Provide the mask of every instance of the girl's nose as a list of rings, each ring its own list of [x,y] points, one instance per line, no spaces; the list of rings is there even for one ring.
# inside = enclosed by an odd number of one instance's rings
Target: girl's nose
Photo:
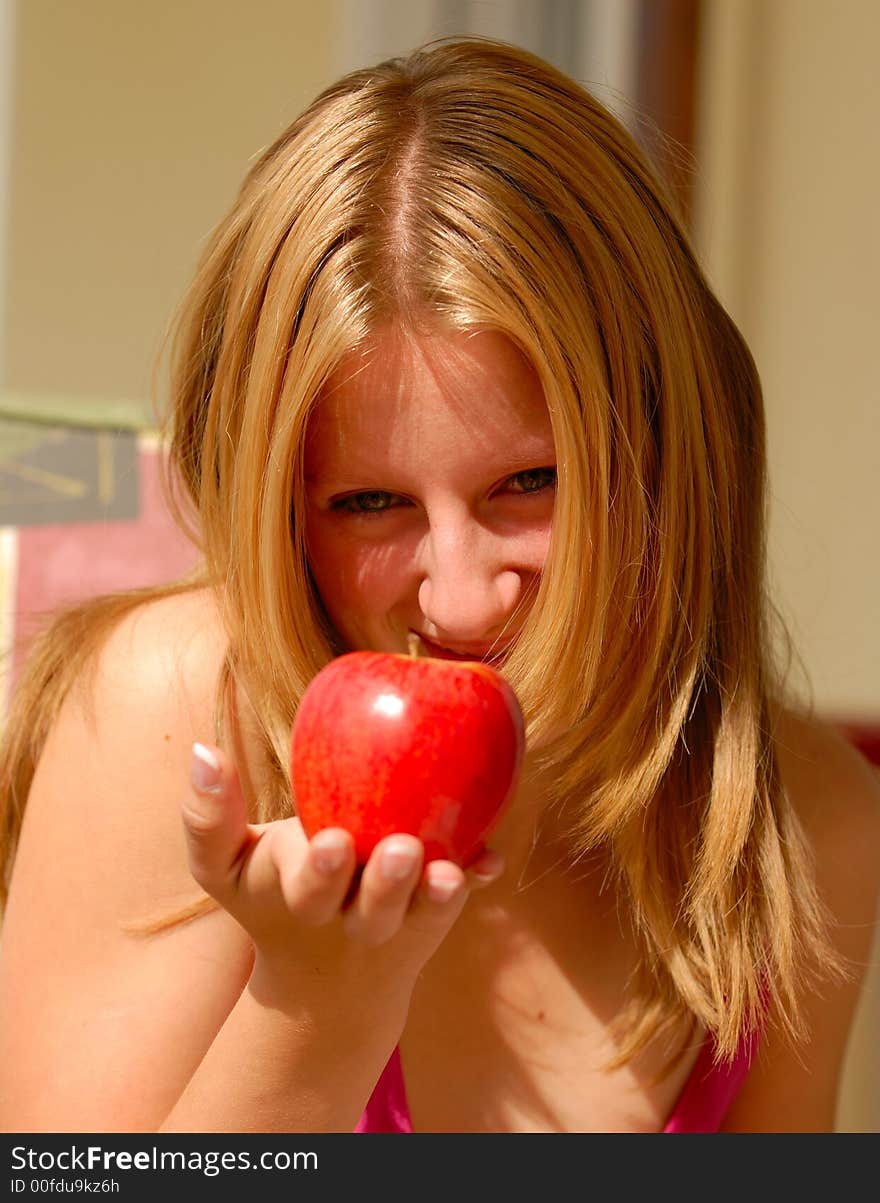
[[[426,623],[436,630],[438,641],[488,642],[500,634],[513,615],[522,593],[522,575],[511,558],[509,540],[495,538],[483,529],[469,536],[457,529],[444,532],[432,532],[426,537],[421,567],[422,575],[418,593],[419,604]]]

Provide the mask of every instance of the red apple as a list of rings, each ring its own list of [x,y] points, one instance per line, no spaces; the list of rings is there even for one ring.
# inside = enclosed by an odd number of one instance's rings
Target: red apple
[[[358,863],[364,865],[377,841],[392,833],[409,832],[424,841],[426,860],[449,859],[464,867],[482,851],[483,843],[512,798],[524,750],[523,717],[515,693],[498,671],[483,662],[417,658],[400,654],[360,651],[336,657],[315,676],[304,694],[292,728],[291,771],[297,813],[308,836],[333,825],[353,833]]]

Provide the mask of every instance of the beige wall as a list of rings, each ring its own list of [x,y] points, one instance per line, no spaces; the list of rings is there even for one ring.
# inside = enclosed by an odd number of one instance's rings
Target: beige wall
[[[17,13],[4,382],[8,387],[138,398],[149,395],[153,362],[165,325],[187,281],[204,238],[230,202],[252,155],[273,138],[334,74],[336,0],[191,0],[178,4],[121,4],[116,0],[19,0]]]
[[[880,721],[880,420],[880,386],[875,357],[880,327],[880,238],[877,233],[877,197],[880,192],[880,81],[875,54],[880,35],[880,4],[868,0],[708,0],[698,236],[712,278],[752,346],[765,387],[769,425],[772,494],[771,561],[779,595],[812,679],[817,706],[824,712],[862,714]]]
[[[861,715],[880,722],[880,386],[875,360],[880,332],[880,238],[877,233],[877,197],[880,192],[880,77],[875,66],[880,38],[880,4],[867,0],[706,0],[697,236],[713,282],[749,341],[764,383],[768,413],[772,491],[771,560],[773,576],[812,683],[817,708],[825,713]],[[880,1131],[880,943],[878,939],[848,1058],[837,1123],[842,1130]]]

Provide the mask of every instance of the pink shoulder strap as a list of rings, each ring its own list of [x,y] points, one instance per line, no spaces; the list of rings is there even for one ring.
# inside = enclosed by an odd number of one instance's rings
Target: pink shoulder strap
[[[717,1132],[727,1110],[751,1067],[759,1040],[758,1034],[754,1033],[741,1040],[733,1061],[716,1065],[713,1060],[715,1043],[709,1036],[704,1042],[690,1075],[664,1128],[664,1133],[696,1133]]]

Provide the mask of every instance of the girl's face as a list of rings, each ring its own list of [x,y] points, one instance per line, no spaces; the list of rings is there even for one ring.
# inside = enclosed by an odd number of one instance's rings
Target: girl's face
[[[406,338],[391,329],[374,340],[367,351],[349,356],[335,371],[310,423],[305,449],[306,537],[310,567],[325,609],[348,649],[406,652],[408,633],[417,632],[433,655],[474,659],[501,655],[521,629],[548,550],[555,493],[556,457],[548,410],[536,374],[512,343],[497,332],[442,333]]]

